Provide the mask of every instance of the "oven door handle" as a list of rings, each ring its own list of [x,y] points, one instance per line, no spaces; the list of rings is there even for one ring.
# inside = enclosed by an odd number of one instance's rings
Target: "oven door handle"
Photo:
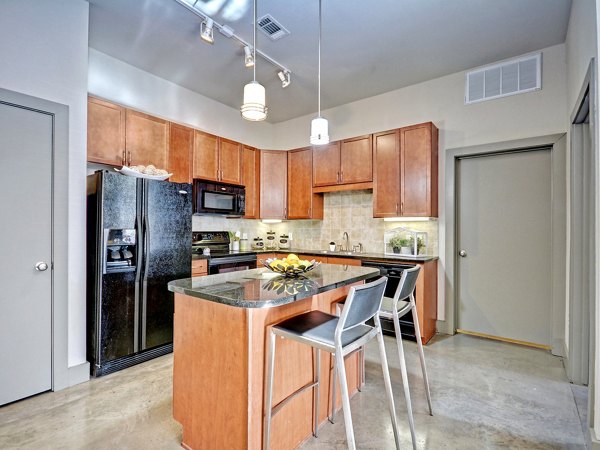
[[[253,262],[257,263],[257,259],[255,255],[249,255],[251,256],[243,257],[238,256],[230,257],[225,257],[213,258],[209,259],[209,266],[216,266],[225,264],[240,263]]]

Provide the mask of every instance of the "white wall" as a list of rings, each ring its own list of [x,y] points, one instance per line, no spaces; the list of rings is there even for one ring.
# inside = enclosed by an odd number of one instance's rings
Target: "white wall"
[[[333,140],[375,132],[428,121],[434,122],[440,130],[439,139],[439,240],[440,258],[438,284],[438,318],[445,318],[444,287],[445,244],[444,213],[444,189],[445,179],[444,162],[446,149],[566,132],[568,127],[565,121],[566,85],[565,46],[562,44],[543,49],[543,90],[469,105],[464,105],[465,72],[457,73],[337,107],[323,112],[323,116],[329,120],[330,134]],[[311,115],[280,123],[275,126],[274,146],[279,149],[289,149],[308,145]]]
[[[591,58],[596,58],[596,74],[598,67],[598,22],[598,15],[600,11],[595,0],[573,0],[567,35],[565,44],[567,52],[567,107],[565,120],[570,128],[570,117],[573,112],[582,84],[590,63]],[[595,355],[590,357],[590,364],[595,364],[595,369],[591,371],[596,377],[590,380],[590,405],[591,414],[587,417],[593,417],[594,439],[600,436],[600,392],[598,388],[600,381],[600,358],[598,354],[600,347],[600,336],[598,329],[600,322],[598,318],[599,308],[598,297],[596,293],[596,318],[595,322],[596,330],[590,330],[590,334],[596,338],[595,344],[590,343],[590,349],[594,349]],[[567,159],[567,200],[570,195],[570,146],[568,146]],[[598,141],[598,112],[596,111],[595,123],[590,125],[595,135],[596,144]],[[595,180],[596,200],[600,196],[597,172],[599,168],[595,167]],[[569,305],[567,302],[566,344],[568,347],[569,313]],[[569,219],[570,205],[568,200],[567,219],[567,236],[570,235]],[[600,161],[597,145],[593,150],[596,154],[595,161]],[[597,245],[600,238],[596,230]],[[567,276],[567,294],[569,288],[568,284],[569,279]],[[597,216],[596,221],[597,228],[599,220]],[[570,267],[567,263],[567,275]]]
[[[63,104],[69,105],[69,240],[68,244],[69,272],[68,304],[69,308],[68,353],[69,367],[85,363],[85,183],[87,112],[88,3],[82,0],[2,0],[0,15],[0,87]]]
[[[241,118],[239,110],[235,109],[142,70],[91,48],[89,48],[89,59],[88,89],[90,94],[172,121],[184,124],[258,148],[270,148],[272,144],[272,125],[265,122],[249,122]]]
[[[565,40],[567,64],[567,98],[566,119],[567,125],[570,129],[570,117],[574,110],[579,93],[591,59],[597,54],[596,5],[594,0],[573,0],[566,40]],[[570,236],[570,140],[568,138],[567,153],[567,236]],[[567,257],[567,281],[566,290],[567,294],[565,336],[565,343],[567,351],[569,346],[569,280],[570,262]],[[567,256],[570,254],[570,242],[567,238]]]

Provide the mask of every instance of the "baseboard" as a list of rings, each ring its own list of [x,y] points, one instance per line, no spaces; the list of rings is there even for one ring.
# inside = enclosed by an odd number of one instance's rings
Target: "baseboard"
[[[68,375],[69,387],[85,382],[89,381],[90,377],[90,366],[88,361],[84,362],[84,363],[74,366],[68,368]]]
[[[445,321],[440,320],[436,321],[436,329],[439,334],[453,335],[455,334],[455,330],[451,328],[448,322],[446,321]]]
[[[566,357],[565,346],[565,340],[562,338],[554,338],[552,343],[551,352],[554,356]]]
[[[594,432],[593,428],[588,428],[588,432],[586,438],[588,448],[592,450],[600,450],[600,441],[597,437],[595,432]]]

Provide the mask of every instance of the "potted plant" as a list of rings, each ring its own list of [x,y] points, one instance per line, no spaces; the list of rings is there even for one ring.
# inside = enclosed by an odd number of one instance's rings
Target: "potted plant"
[[[422,250],[425,250],[425,243],[423,239],[424,238],[418,237],[417,240],[417,255],[423,254]]]
[[[389,239],[389,244],[392,248],[394,253],[403,254],[411,254],[410,247],[409,239],[404,239],[401,235],[397,234]],[[408,246],[408,253],[406,250]]]

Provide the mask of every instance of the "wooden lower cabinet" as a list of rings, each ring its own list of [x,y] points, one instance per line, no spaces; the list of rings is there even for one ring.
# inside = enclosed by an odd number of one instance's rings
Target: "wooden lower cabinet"
[[[193,146],[193,139],[194,129],[173,123],[171,123],[169,133],[169,155],[168,172],[173,174],[169,180],[173,182],[192,183],[192,172],[191,165]]]
[[[201,259],[199,260],[192,260],[192,277],[204,276],[208,274],[208,261],[205,259]]]
[[[415,299],[421,332],[422,343],[426,345],[436,333],[437,312],[437,260],[434,260],[418,264],[421,268],[417,281],[415,291]]]

